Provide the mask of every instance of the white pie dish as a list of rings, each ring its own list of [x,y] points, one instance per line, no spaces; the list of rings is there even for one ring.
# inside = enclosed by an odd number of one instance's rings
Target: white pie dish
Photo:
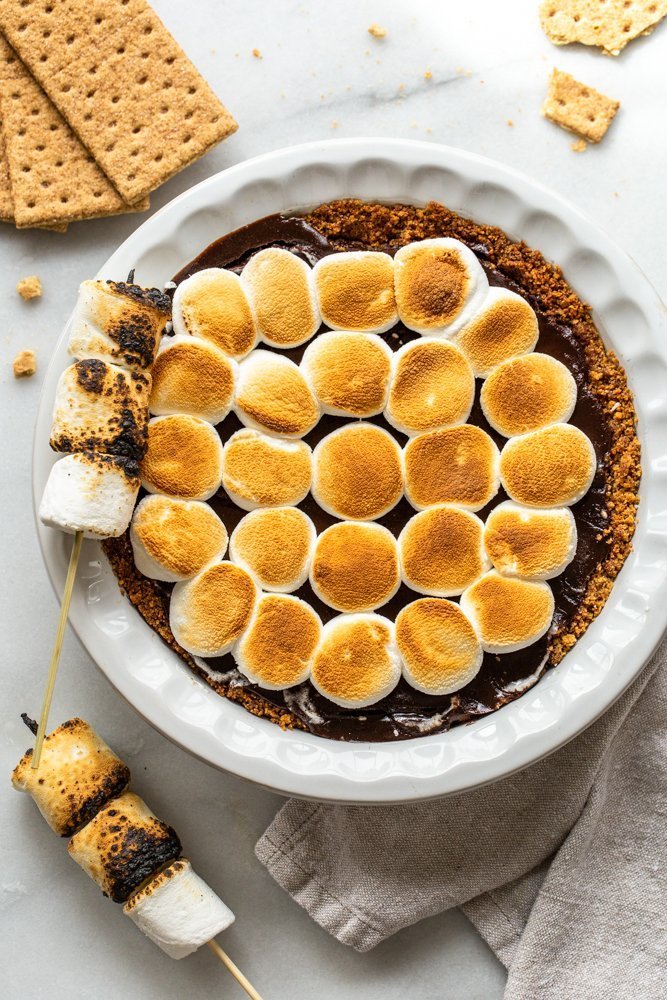
[[[167,648],[122,595],[98,544],[85,541],[70,614],[71,623],[93,658],[120,693],[164,735],[207,762],[282,793],[308,798],[359,803],[400,802],[442,796],[496,780],[533,762],[564,744],[603,713],[634,679],[658,643],[667,622],[667,354],[667,319],[658,297],[636,265],[576,209],[513,169],[462,151],[427,143],[380,139],[319,142],[267,154],[228,169],[182,194],[141,226],[101,267],[99,277],[123,279],[134,266],[139,283],[160,285],[215,238],[265,215],[344,197],[416,203],[436,200],[477,221],[501,226],[510,236],[524,240],[560,265],[575,290],[592,305],[597,326],[626,369],[638,411],[643,471],[640,508],[633,549],[600,616],[558,667],[550,671],[526,694],[488,717],[447,732],[391,743],[341,743],[275,726],[216,694]],[[37,419],[33,471],[33,493],[37,505],[54,457],[47,445],[56,380],[67,363],[65,328],[46,375]],[[58,592],[62,592],[71,538],[37,524],[48,572]]]

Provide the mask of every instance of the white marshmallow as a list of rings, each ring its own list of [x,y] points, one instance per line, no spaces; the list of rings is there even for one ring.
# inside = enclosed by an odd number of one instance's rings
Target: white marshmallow
[[[238,274],[223,268],[208,268],[195,273],[178,285],[174,294],[172,308],[173,331],[177,334],[190,334],[213,343],[230,357],[238,359],[244,357],[255,347],[258,338],[255,318]]]
[[[306,342],[316,333],[321,323],[321,319],[311,269],[306,262],[290,251],[279,247],[270,247],[256,253],[245,266],[241,274],[241,282],[251,303],[256,319],[259,336],[264,342],[283,349],[296,347]]]
[[[319,422],[321,414],[320,405],[299,367],[286,356],[258,348],[239,364],[234,409],[241,422],[247,427],[278,436],[290,438],[302,438]]]
[[[352,251],[331,254],[319,260],[313,269],[313,278],[323,321],[330,329],[383,334],[397,323],[398,318],[394,296],[394,262],[390,255],[382,252],[368,251]]]
[[[130,522],[140,483],[136,467],[131,460],[89,453],[75,453],[61,458],[52,467],[44,491],[39,510],[40,520],[47,526],[57,528],[71,535],[81,530],[86,538],[118,537],[123,534]]]
[[[351,708],[362,708],[375,703],[388,695],[395,687],[401,677],[401,657],[396,643],[394,623],[382,616],[372,613],[341,614],[324,625],[320,642],[315,654],[311,672],[311,683],[325,698],[342,707]]]
[[[180,859],[156,876],[124,905],[123,911],[147,937],[174,959],[184,958],[215,937],[233,923],[235,918],[233,913],[194,871],[188,859]]]
[[[179,582],[193,577],[207,565],[222,558],[227,548],[228,534],[222,521],[209,505],[200,501],[190,501],[159,494],[149,494],[135,508],[130,528],[130,538],[136,567],[141,574],[151,579],[169,582]]]
[[[152,383],[149,407],[152,415],[168,415],[184,413],[204,419],[215,425],[221,422],[231,410],[237,367],[236,362],[229,358],[215,345],[198,337],[177,335],[163,338],[151,371]]]

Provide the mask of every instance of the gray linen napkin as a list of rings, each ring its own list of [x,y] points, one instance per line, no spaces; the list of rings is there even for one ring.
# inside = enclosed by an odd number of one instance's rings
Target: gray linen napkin
[[[454,906],[460,905],[509,971],[505,1000],[563,1000],[629,997],[647,999],[667,997],[667,676],[667,640],[637,680],[602,718],[562,749],[528,769],[492,785],[435,802],[391,807],[346,807],[292,800],[284,806],[257,845],[256,854],[274,878],[320,925],[344,943],[363,953],[405,926]]]

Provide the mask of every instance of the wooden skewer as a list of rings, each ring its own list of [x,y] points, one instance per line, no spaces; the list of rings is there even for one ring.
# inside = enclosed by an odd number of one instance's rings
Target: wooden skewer
[[[49,671],[31,764],[32,768],[38,769],[47,726],[48,719],[68,616],[69,610],[82,543],[83,535],[82,531],[76,531],[70,557],[67,575],[61,603],[60,615],[51,656]]]
[[[227,954],[220,946],[216,940],[212,939],[207,942],[209,947],[220,961],[222,962],[252,1000],[262,1000],[260,995],[237,966]]]

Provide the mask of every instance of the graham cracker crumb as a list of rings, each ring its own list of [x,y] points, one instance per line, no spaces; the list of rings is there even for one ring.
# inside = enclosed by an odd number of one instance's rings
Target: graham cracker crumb
[[[378,39],[386,38],[388,32],[386,28],[382,27],[376,23],[374,23],[367,29],[369,34]]]
[[[426,70],[423,75],[424,79],[427,80],[431,80],[433,76],[433,74],[431,70]]]
[[[262,54],[258,48],[253,48],[252,51],[252,55],[257,59],[261,59],[263,58]]]
[[[506,123],[508,127],[513,127],[514,125],[514,123],[512,119],[508,119]]]
[[[570,75],[554,68],[550,77],[548,94],[542,109],[544,116],[562,127],[594,143],[599,142],[604,136],[620,106],[620,102],[607,97],[593,88],[578,81]]]
[[[16,286],[17,291],[23,300],[28,301],[42,296],[42,286],[40,278],[36,275],[31,275],[19,280]]]
[[[585,151],[588,147],[584,139],[579,139],[571,143],[570,147],[573,152],[580,153]]]
[[[22,350],[14,359],[13,364],[13,373],[15,378],[25,378],[33,376],[37,369],[36,352],[33,350]]]
[[[543,0],[539,12],[542,27],[549,39],[557,46],[577,42],[586,45],[600,47],[605,54],[617,56],[628,43],[640,35],[648,35],[667,14],[667,0],[594,0]]]

